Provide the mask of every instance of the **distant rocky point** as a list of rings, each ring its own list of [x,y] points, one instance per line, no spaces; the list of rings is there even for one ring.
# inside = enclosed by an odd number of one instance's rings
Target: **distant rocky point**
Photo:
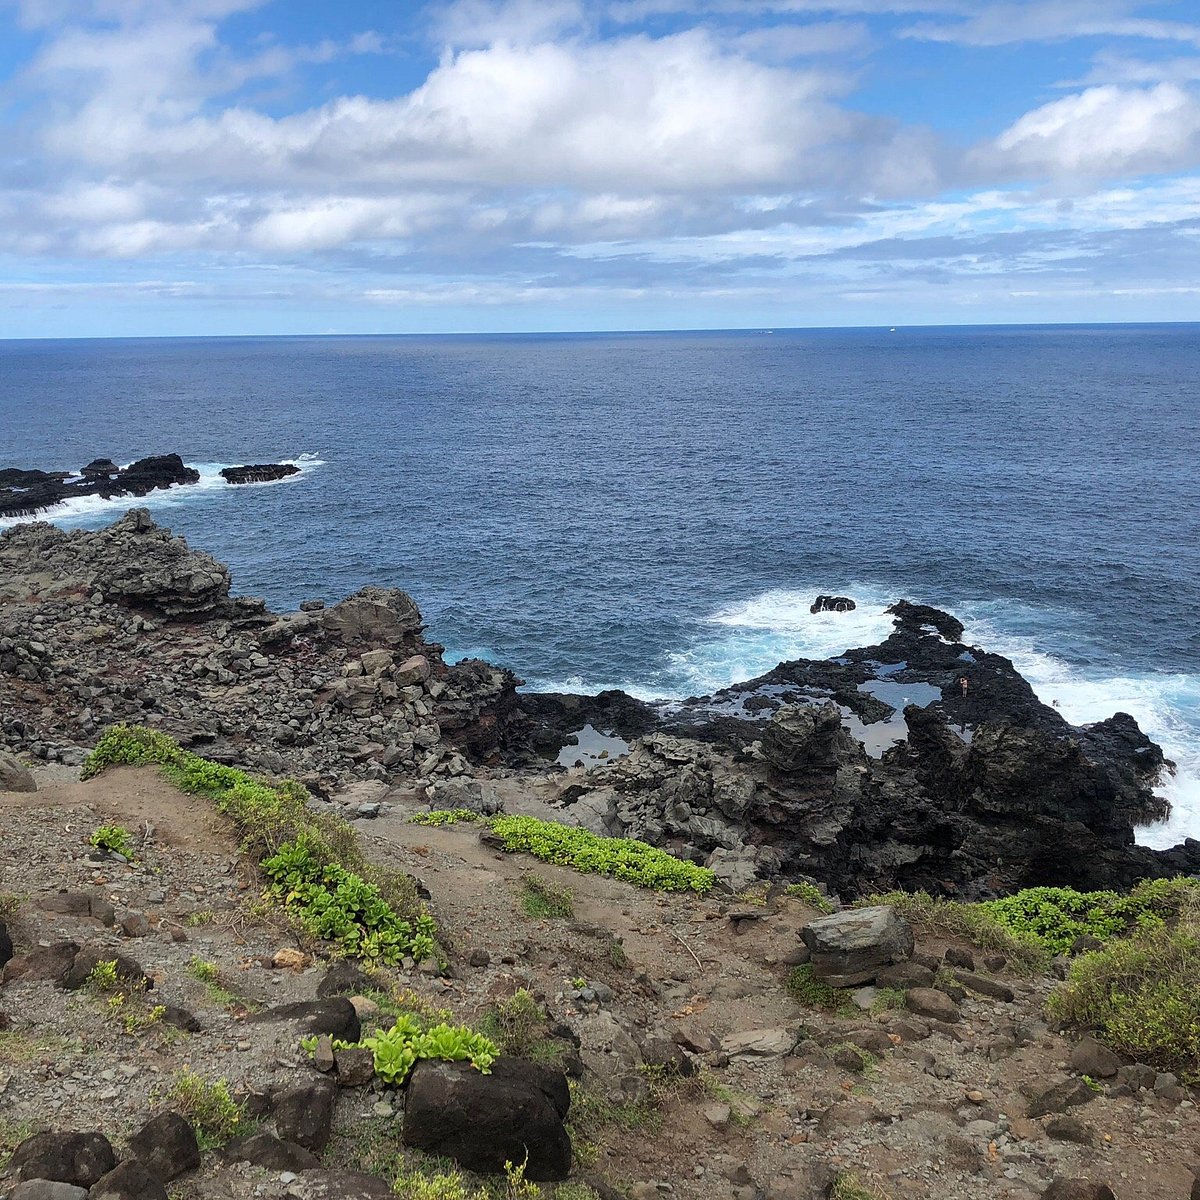
[[[185,465],[178,454],[145,457],[121,469],[109,458],[97,457],[80,469],[78,474],[16,468],[0,469],[0,518],[16,519],[35,516],[67,500],[91,496],[107,499],[126,497],[143,497],[155,490],[198,484],[200,472]],[[229,484],[270,482],[299,473],[299,468],[290,464],[253,464],[222,469],[221,474]]]

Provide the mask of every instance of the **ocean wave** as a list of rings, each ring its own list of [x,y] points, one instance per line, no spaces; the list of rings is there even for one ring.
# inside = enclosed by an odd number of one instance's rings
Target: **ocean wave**
[[[66,526],[106,523],[132,507],[146,507],[158,511],[231,493],[235,489],[219,474],[222,469],[241,464],[213,462],[186,462],[185,466],[199,471],[200,478],[196,484],[183,484],[153,491],[144,497],[124,496],[107,499],[100,496],[82,496],[68,499],[30,517],[0,519],[0,530],[33,521],[46,521]],[[237,485],[237,489],[267,487],[297,482],[313,471],[327,463],[316,454],[304,453],[295,458],[279,459],[279,462],[299,467],[301,473],[279,480]]]

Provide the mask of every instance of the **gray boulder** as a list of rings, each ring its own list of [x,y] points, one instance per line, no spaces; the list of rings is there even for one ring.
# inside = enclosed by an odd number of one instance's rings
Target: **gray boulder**
[[[907,959],[913,954],[914,942],[911,926],[890,907],[884,905],[845,911],[817,919],[801,930],[801,936],[810,952],[814,976],[832,986],[848,987],[872,982],[881,968]]]
[[[0,792],[16,792],[29,793],[36,792],[37,788],[36,783],[32,775],[20,762],[15,756],[0,749]]]
[[[399,590],[368,586],[322,613],[322,621],[326,636],[344,645],[380,648],[394,648],[418,636],[423,627],[420,611],[410,596]]]

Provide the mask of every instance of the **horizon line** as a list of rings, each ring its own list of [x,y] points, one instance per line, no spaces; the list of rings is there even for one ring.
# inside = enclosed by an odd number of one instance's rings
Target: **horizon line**
[[[558,330],[466,330],[346,332],[142,334],[0,336],[0,344],[31,342],[94,342],[203,340],[326,339],[376,338],[563,337],[596,336],[656,336],[679,334],[762,334],[809,332],[898,332],[906,330],[938,330],[1133,328],[1174,328],[1200,325],[1200,319],[1172,321],[1076,321],[1044,322],[1006,321],[959,323],[937,322],[915,322],[899,324],[856,324],[773,326],[697,326],[641,328],[605,328]]]

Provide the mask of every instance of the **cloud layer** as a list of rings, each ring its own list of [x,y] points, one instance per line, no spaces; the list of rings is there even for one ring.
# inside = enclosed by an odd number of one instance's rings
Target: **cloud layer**
[[[254,0],[23,0],[8,7],[19,52],[0,95],[0,257],[10,281],[0,308],[22,296],[84,296],[88,288],[152,287],[175,277],[180,302],[243,303],[273,277],[272,305],[297,315],[317,300],[377,311],[578,305],[581,322],[607,302],[613,313],[659,297],[674,313],[694,299],[698,323],[771,304],[808,304],[824,287],[870,318],[874,296],[926,305],[938,287],[947,313],[1041,289],[1077,297],[1082,273],[1106,280],[1111,294],[1176,294],[1175,261],[1196,251],[1200,130],[1200,25],[1184,20],[1187,7],[1119,0],[960,3],[955,0],[722,0],[684,4],[669,0],[471,0],[427,6],[413,23],[382,29],[358,24],[287,39],[277,35],[278,6]],[[961,120],[953,83],[974,55],[1000,55],[1009,74]],[[908,60],[941,63],[948,89],[919,105],[909,93]],[[1041,52],[1071,45],[1079,71],[1063,82],[1060,51]],[[1018,71],[1006,47],[1026,45]]]

